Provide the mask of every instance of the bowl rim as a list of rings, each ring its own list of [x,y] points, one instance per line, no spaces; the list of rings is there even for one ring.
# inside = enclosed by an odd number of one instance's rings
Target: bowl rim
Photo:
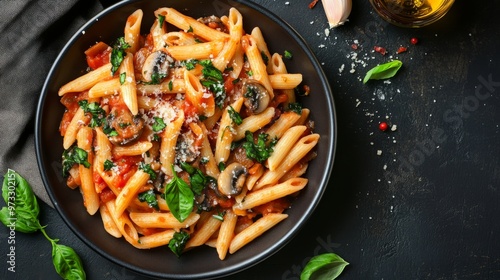
[[[47,175],[47,169],[43,160],[42,141],[41,137],[42,129],[42,114],[48,92],[48,88],[56,70],[67,52],[85,32],[89,28],[99,20],[115,10],[127,5],[145,0],[123,0],[104,9],[81,26],[60,50],[45,79],[37,105],[35,121],[35,149],[38,167],[43,183],[48,195],[59,215],[72,232],[84,243],[102,256],[116,264],[149,277],[164,277],[178,279],[211,279],[217,277],[227,276],[250,268],[270,257],[292,240],[311,216],[321,199],[328,185],[332,171],[336,152],[337,138],[337,119],[334,98],[328,79],[313,52],[304,39],[292,26],[269,10],[255,3],[245,0],[228,0],[248,7],[270,19],[292,37],[310,61],[321,82],[321,87],[325,92],[325,97],[328,102],[328,110],[327,115],[331,116],[328,134],[328,155],[324,172],[319,182],[320,187],[313,197],[307,208],[294,225],[278,242],[247,259],[234,265],[208,272],[188,275],[168,274],[147,270],[118,259],[99,247],[77,230],[73,221],[69,219],[53,193],[53,189]]]

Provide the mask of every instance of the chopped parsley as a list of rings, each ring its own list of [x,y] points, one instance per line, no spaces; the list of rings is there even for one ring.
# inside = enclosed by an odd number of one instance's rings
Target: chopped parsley
[[[200,195],[207,184],[215,182],[215,179],[207,175],[203,174],[203,172],[199,169],[192,166],[185,162],[181,162],[181,168],[189,174],[190,182],[192,191],[197,195]]]
[[[148,174],[149,175],[151,180],[155,180],[157,176],[157,175],[153,169],[151,168],[150,164],[145,164],[144,162],[140,162],[138,166],[140,170],[141,170]]]
[[[261,51],[261,54],[264,64],[267,65],[269,60],[268,56],[263,52],[265,51]]]
[[[125,83],[126,79],[126,72],[122,72],[124,73],[120,73],[119,78],[120,84],[123,85]]]
[[[192,26],[189,26],[189,29],[187,31],[188,33],[192,33],[193,31],[193,30]]]
[[[115,165],[114,162],[108,159],[106,159],[104,163],[104,170],[107,171],[111,170]]]
[[[111,61],[112,66],[111,70],[111,74],[114,75],[116,71],[117,71],[123,60],[126,55],[126,54],[125,50],[131,46],[125,41],[124,37],[119,37],[113,46],[110,59]]]
[[[287,50],[285,50],[284,53],[284,57],[287,59],[292,59],[293,56],[291,52]]]
[[[160,210],[156,196],[156,195],[152,189],[149,190],[138,194],[138,198],[140,202],[145,202],[149,205],[148,206],[157,210]]]
[[[261,163],[271,156],[272,153],[277,142],[276,138],[272,140],[267,145],[269,135],[265,133],[260,133],[258,136],[257,143],[254,142],[253,132],[247,131],[245,133],[245,141],[242,146],[246,151],[247,158],[257,161]]]
[[[158,27],[161,29],[163,26],[163,24],[165,20],[165,16],[160,14],[159,14],[157,18],[158,18]]]
[[[173,89],[173,83],[171,79],[168,84],[168,88],[171,92]]]
[[[302,104],[301,104],[297,102],[292,102],[294,103],[289,103],[288,106],[288,110],[291,111],[292,111],[298,114],[299,115],[303,114],[302,113]]]
[[[228,106],[228,112],[231,119],[236,125],[240,125],[243,121],[239,113],[237,111],[236,112],[232,106]]]
[[[63,152],[62,157],[62,167],[63,165],[62,173],[63,177],[67,177],[69,175],[69,171],[73,166],[75,164],[81,164],[86,168],[90,168],[90,164],[88,160],[88,153],[84,150],[76,146],[73,146]]]
[[[156,132],[162,131],[166,126],[163,119],[159,117],[154,117],[154,122],[152,126],[153,131]]]
[[[91,119],[89,125],[91,127],[97,127],[102,125],[106,113],[103,108],[101,108],[98,102],[94,102],[90,103],[86,100],[82,100],[78,102],[79,106],[83,109],[85,113],[90,113],[91,115]]]
[[[219,108],[223,107],[226,96],[226,92],[225,91],[223,75],[221,71],[215,67],[209,59],[203,60],[198,63],[203,66],[202,73],[203,77],[200,81],[202,85],[208,88],[214,95],[216,104]]]
[[[186,60],[182,62],[181,61],[181,66],[182,64],[185,68],[186,66],[186,70],[193,70],[199,62],[198,60],[194,59],[188,59],[190,60]]]

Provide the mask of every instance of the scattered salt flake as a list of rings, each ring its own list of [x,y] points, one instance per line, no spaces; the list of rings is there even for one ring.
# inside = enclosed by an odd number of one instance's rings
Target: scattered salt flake
[[[339,68],[339,73],[342,73],[345,67],[345,64],[342,64]]]
[[[382,155],[382,150],[377,150],[377,154],[378,156]]]
[[[328,37],[330,33],[330,31],[327,27],[324,32],[325,32],[325,36]]]
[[[285,2],[285,5],[290,5],[290,2]]]
[[[397,129],[397,125],[395,124],[394,123],[391,127],[391,131],[396,131]]]
[[[83,29],[82,34],[85,34],[87,32],[84,30]]]
[[[324,44],[321,44],[317,47],[322,48],[326,47],[325,46]]]
[[[383,170],[387,170],[387,166],[386,164],[383,166]]]
[[[356,99],[356,103],[355,107],[358,107],[361,103],[362,102],[358,99]]]

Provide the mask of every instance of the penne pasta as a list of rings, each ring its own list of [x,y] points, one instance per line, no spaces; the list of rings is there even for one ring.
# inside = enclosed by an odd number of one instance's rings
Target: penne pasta
[[[288,105],[295,102],[295,89],[303,82],[301,73],[289,73],[281,56],[277,53],[271,54],[262,29],[254,27],[249,34],[245,32],[243,16],[237,8],[231,7],[226,15],[194,18],[170,7],[162,7],[154,12],[154,21],[143,20],[143,11],[138,9],[127,17],[119,43],[124,45],[122,39],[130,46],[118,50],[103,42],[98,42],[85,51],[90,71],[66,83],[57,91],[66,110],[60,126],[64,150],[63,165],[68,187],[80,190],[85,209],[92,216],[99,210],[104,230],[115,238],[122,238],[139,250],[173,245],[186,252],[203,245],[214,248],[220,260],[224,260],[289,216],[285,212],[288,207],[284,200],[297,195],[307,184],[306,174],[309,161],[314,158],[319,135],[313,132],[314,124],[309,120],[310,110],[303,108],[300,114],[291,111],[294,107]],[[148,29],[142,26],[144,22],[152,22]],[[260,94],[264,87],[269,94]]]
[[[261,235],[280,222],[289,216],[286,214],[281,214],[275,213],[277,214],[269,214],[260,218],[255,222],[251,225],[236,235],[231,242],[229,249],[229,253],[233,254],[238,250],[249,243],[253,240]]]

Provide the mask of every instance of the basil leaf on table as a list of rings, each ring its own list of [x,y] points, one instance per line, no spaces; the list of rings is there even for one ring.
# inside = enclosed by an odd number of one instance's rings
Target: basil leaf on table
[[[40,210],[37,199],[33,192],[31,186],[20,174],[10,169],[4,176],[4,180],[2,186],[2,195],[7,205],[0,210],[0,221],[6,226],[17,231],[28,233],[34,232],[40,230],[47,240],[51,241],[52,247],[52,258],[54,267],[59,275],[64,279],[86,279],[86,275],[81,261],[76,252],[71,248],[65,245],[57,244],[58,239],[51,239],[45,231],[45,227],[41,226],[38,218]]]
[[[308,262],[301,273],[300,280],[326,279],[331,280],[335,279],[341,274],[343,270],[349,263],[347,262],[339,256],[333,253],[326,253],[314,257]]]
[[[70,247],[63,245],[57,243],[58,239],[54,240],[50,240],[52,244],[52,257],[54,266],[58,274],[64,279],[69,279],[73,280],[80,279],[86,279],[86,275],[81,261],[79,257],[74,250]]]
[[[401,67],[402,66],[402,62],[398,60],[394,60],[392,61],[378,65],[369,70],[366,74],[363,80],[363,83],[367,83],[368,81],[373,79],[378,80],[391,78],[391,77],[395,76],[398,71]]]
[[[42,228],[38,220],[39,210],[39,206],[36,198],[32,190],[27,181],[16,172],[10,169],[5,174],[2,187],[2,196],[7,206],[2,208],[0,212],[0,220],[7,226],[15,225],[15,230],[26,233],[36,232],[38,230]],[[10,217],[15,218],[15,220]]]

